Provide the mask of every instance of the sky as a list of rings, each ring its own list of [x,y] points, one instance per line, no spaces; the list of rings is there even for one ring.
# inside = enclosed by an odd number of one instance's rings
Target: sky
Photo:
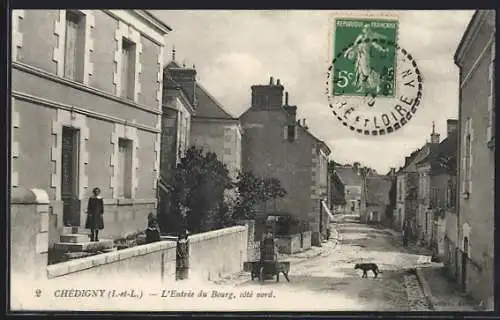
[[[458,118],[458,67],[454,64],[453,57],[462,36],[473,14],[471,10],[445,11],[391,11],[386,13],[397,16],[399,23],[399,44],[413,55],[422,73],[424,89],[422,102],[415,116],[404,128],[385,136],[366,137],[353,132],[343,126],[330,111],[325,93],[325,82],[329,64],[329,35],[331,18],[335,16],[342,17],[353,14],[376,14],[380,12],[281,10],[240,10],[236,11],[204,10],[151,10],[154,14],[173,29],[166,37],[165,63],[170,61],[173,45],[176,51],[176,60],[189,66],[196,65],[197,79],[231,114],[238,116],[250,107],[251,86],[257,84],[268,84],[270,76],[280,79],[289,95],[290,104],[298,106],[297,119],[305,119],[310,131],[329,145],[332,150],[331,159],[343,163],[359,162],[375,169],[380,173],[386,173],[392,167],[402,166],[405,157],[429,140],[433,121],[443,140],[446,136],[446,120]]]

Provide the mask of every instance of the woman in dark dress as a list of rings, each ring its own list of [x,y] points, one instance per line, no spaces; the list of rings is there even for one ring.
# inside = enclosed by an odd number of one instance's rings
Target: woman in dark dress
[[[93,189],[93,195],[89,199],[87,209],[87,217],[85,226],[87,229],[91,229],[91,241],[98,241],[98,232],[104,228],[103,217],[103,200],[100,196],[100,189],[97,187]]]

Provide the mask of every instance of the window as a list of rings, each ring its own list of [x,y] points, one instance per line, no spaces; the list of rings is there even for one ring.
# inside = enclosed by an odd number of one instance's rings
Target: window
[[[68,10],[66,13],[66,38],[65,45],[64,68],[64,77],[76,81],[83,82],[84,66],[84,52],[85,48],[84,44],[85,40],[85,17],[83,14],[73,11]]]
[[[435,208],[436,207],[438,206],[438,189],[434,187],[433,186],[431,190],[430,201],[431,207]]]
[[[288,140],[289,141],[293,141],[297,139],[297,132],[296,125],[294,124],[290,125],[288,125],[284,127],[284,139]]]
[[[471,145],[472,139],[472,121],[469,116],[466,121],[465,130],[464,148],[463,163],[463,173],[464,171],[463,180],[463,192],[467,197],[471,190],[471,169],[472,143]]]
[[[136,44],[126,38],[122,38],[122,56],[121,93],[123,98],[134,100],[135,82],[135,63],[136,57],[135,58],[136,47],[135,49]]]
[[[132,194],[132,141],[127,139],[120,138],[118,142],[119,154],[119,159],[118,168],[119,172],[118,177],[118,198],[131,198]]]
[[[224,154],[227,155],[231,155],[231,148],[224,148]]]

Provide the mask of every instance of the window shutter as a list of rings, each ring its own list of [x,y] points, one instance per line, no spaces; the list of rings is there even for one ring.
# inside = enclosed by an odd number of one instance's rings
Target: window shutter
[[[76,65],[77,47],[78,25],[71,13],[67,13],[68,16],[66,22],[66,27],[65,60],[65,76],[72,80],[76,80]]]
[[[285,139],[286,141],[287,137],[288,127],[286,126],[284,126],[283,129],[283,139]]]
[[[294,125],[294,140],[297,140],[298,136],[298,126],[296,125]]]

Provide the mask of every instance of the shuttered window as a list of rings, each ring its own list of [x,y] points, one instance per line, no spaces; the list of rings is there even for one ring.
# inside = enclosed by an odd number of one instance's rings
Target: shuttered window
[[[132,190],[132,141],[127,139],[123,139],[119,138],[119,147],[118,179],[118,198],[131,198]]]
[[[134,100],[135,78],[135,50],[135,43],[125,38],[122,38],[122,51],[121,90],[122,97],[127,99]]]
[[[73,11],[66,11],[66,32],[65,47],[64,70],[64,77],[76,81],[83,82],[84,46],[85,19],[83,15]]]

